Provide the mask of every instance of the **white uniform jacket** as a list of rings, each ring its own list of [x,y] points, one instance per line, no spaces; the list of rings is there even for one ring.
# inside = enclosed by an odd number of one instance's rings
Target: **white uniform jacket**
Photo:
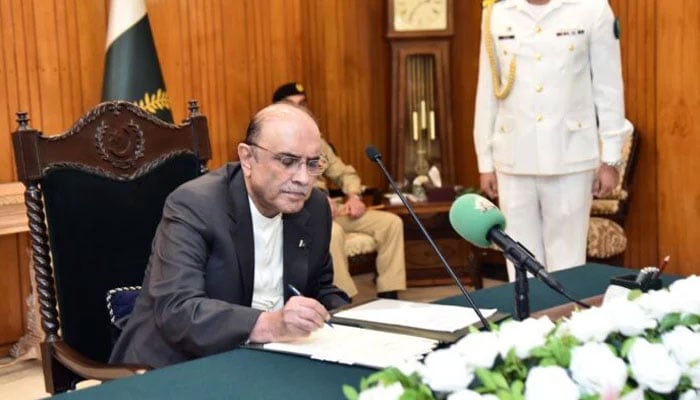
[[[491,32],[484,32],[483,21],[475,117],[474,136],[479,171],[483,173],[497,170],[503,173],[537,175],[556,175],[596,169],[601,161],[619,161],[624,138],[631,130],[631,125],[624,119],[624,105],[619,42],[614,33],[614,17],[607,0],[551,0],[547,11],[539,19],[529,14],[526,0],[504,0],[494,5],[491,21]],[[509,96],[502,100],[497,100],[494,94],[488,56],[484,43],[485,35],[492,35],[495,49],[495,57],[502,85],[506,82],[511,56],[516,58],[515,81]]]

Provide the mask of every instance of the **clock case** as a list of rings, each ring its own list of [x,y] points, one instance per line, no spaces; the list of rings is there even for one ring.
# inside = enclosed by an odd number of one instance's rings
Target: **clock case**
[[[390,156],[390,170],[400,184],[404,186],[410,185],[413,178],[418,174],[414,168],[417,156],[417,145],[414,140],[413,124],[411,110],[414,94],[411,89],[415,82],[410,82],[412,74],[409,70],[417,59],[430,60],[433,65],[430,84],[433,89],[432,93],[435,118],[435,140],[429,143],[429,164],[437,166],[440,171],[443,187],[453,185],[455,178],[453,154],[453,136],[451,101],[450,42],[454,31],[453,0],[446,0],[447,28],[442,30],[408,31],[395,31],[393,22],[394,12],[394,0],[388,0],[388,11],[387,38],[390,42],[391,54],[391,78],[392,86],[391,97]]]

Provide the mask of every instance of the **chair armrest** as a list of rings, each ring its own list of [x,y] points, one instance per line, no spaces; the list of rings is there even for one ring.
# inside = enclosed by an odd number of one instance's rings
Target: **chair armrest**
[[[59,341],[51,343],[51,347],[54,357],[64,366],[75,373],[87,379],[93,379],[103,381],[143,374],[151,369],[149,366],[125,364],[117,365],[108,364],[94,361],[85,357],[64,342]]]
[[[382,202],[382,192],[378,188],[370,187],[365,187],[360,195],[365,203],[369,205],[380,205]],[[329,197],[333,198],[338,197],[343,197],[344,195],[341,189],[335,188],[329,189]]]

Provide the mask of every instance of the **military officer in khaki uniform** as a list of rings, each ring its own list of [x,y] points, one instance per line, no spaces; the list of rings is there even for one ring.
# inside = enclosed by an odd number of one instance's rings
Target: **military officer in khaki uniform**
[[[521,242],[551,271],[585,264],[587,231],[592,195],[605,196],[617,185],[622,145],[633,127],[625,118],[619,40],[619,28],[607,0],[505,0],[492,4],[486,4],[483,15],[474,132],[474,137],[482,189],[490,197],[499,199],[499,205],[506,217],[508,233]],[[514,279],[513,267],[509,264],[509,278]]]
[[[315,186],[328,193],[325,179],[329,179],[339,186],[348,199],[339,207],[329,198],[331,209],[334,213],[330,248],[334,269],[334,284],[352,297],[356,295],[358,291],[350,274],[344,243],[346,232],[359,232],[367,234],[374,238],[378,246],[376,263],[377,273],[376,285],[379,297],[397,298],[397,291],[406,290],[406,278],[402,219],[394,214],[377,210],[367,210],[360,196],[362,189],[360,177],[352,166],[345,164],[326,141],[322,139],[322,152],[327,160],[327,167]],[[279,87],[273,95],[273,102],[286,101],[305,106],[307,100],[303,86],[296,82],[291,82]]]

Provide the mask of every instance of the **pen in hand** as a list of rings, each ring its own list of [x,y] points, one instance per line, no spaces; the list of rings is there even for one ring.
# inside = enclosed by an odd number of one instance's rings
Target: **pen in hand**
[[[303,296],[303,294],[295,287],[291,284],[288,284],[287,286],[294,295],[299,296]],[[333,328],[333,324],[329,321],[325,321],[323,322],[329,326],[329,327]]]

